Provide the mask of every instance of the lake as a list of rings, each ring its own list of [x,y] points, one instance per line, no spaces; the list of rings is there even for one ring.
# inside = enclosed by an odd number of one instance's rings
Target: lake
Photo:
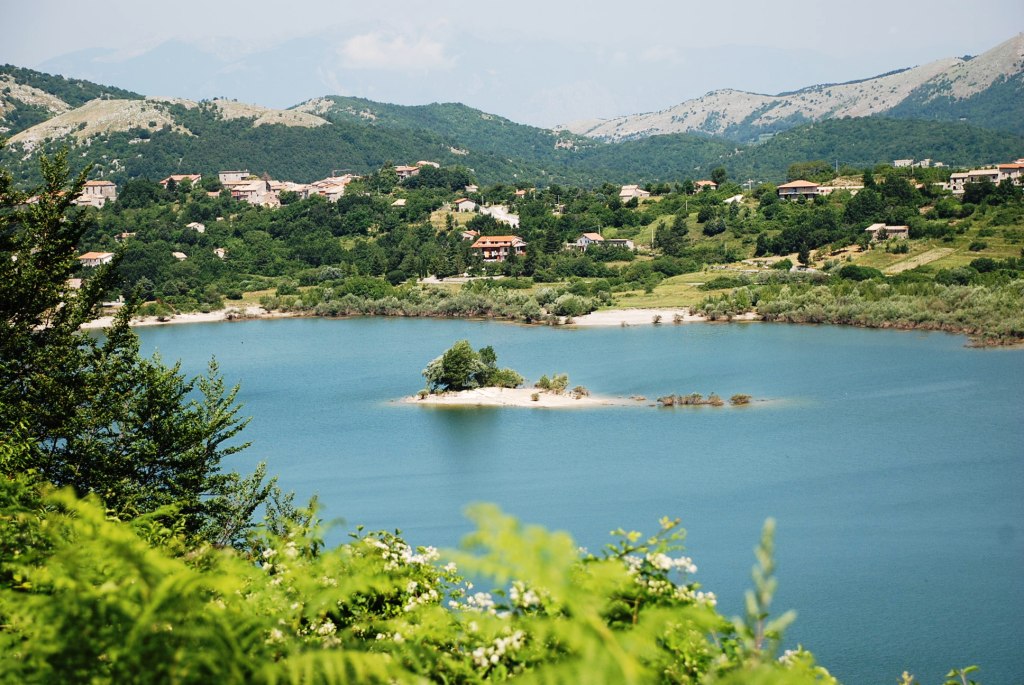
[[[491,501],[527,522],[570,531],[579,543],[597,551],[616,527],[654,532],[659,516],[679,517],[688,531],[687,551],[700,568],[695,578],[718,595],[723,614],[739,615],[763,519],[776,518],[779,591],[772,610],[796,609],[799,617],[787,633],[787,645],[803,644],[845,684],[893,683],[908,669],[925,685],[940,682],[948,669],[978,663],[985,684],[1024,682],[1024,653],[1019,636],[1024,608],[1024,350],[968,350],[964,338],[944,334],[765,324],[693,324],[574,330],[483,322],[377,318],[336,320],[306,318],[138,329],[145,354],[155,351],[194,375],[215,355],[228,382],[242,384],[243,413],[254,417],[244,436],[255,444],[226,465],[243,470],[262,459],[300,501],[317,492],[327,517],[344,519],[333,540],[360,523],[371,529],[401,529],[411,543],[453,547],[470,528],[462,513],[468,502]],[[500,365],[514,368],[531,381],[561,371],[599,395],[655,397],[672,393],[746,393],[761,401],[744,408],[658,408],[634,406],[566,410],[423,407],[393,401],[424,387],[420,372],[430,360],[464,337],[476,348],[493,344]]]

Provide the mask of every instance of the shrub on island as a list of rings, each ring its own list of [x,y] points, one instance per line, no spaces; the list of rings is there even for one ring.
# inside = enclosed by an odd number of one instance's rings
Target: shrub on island
[[[569,382],[568,374],[555,374],[550,378],[546,375],[542,375],[535,385],[535,387],[555,394],[562,394],[568,388]]]
[[[686,406],[710,406],[719,407],[724,406],[725,402],[718,394],[712,393],[706,398],[699,393],[692,393],[689,395],[669,395],[657,398],[657,403],[663,407]],[[751,399],[750,395],[742,394],[736,394],[731,397],[729,401],[734,406],[744,405],[749,403]]]
[[[497,367],[496,354],[491,346],[486,346],[475,352],[467,340],[460,340],[441,355],[430,362],[422,372],[427,382],[429,393],[436,393],[440,391],[473,389],[479,387],[496,387],[515,388],[523,383],[523,377],[515,371],[509,368],[501,369]]]

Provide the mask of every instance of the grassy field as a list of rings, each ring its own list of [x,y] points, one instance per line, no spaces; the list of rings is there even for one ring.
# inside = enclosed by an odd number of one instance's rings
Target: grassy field
[[[437,230],[442,230],[446,228],[446,216],[451,215],[454,221],[455,227],[464,227],[477,214],[470,212],[453,212],[442,209],[438,209],[431,213],[430,222]]]
[[[712,272],[699,272],[672,277],[664,280],[650,293],[646,293],[642,290],[629,291],[615,294],[615,303],[608,308],[658,308],[687,307],[695,305],[705,298],[708,294],[697,287],[716,275]]]

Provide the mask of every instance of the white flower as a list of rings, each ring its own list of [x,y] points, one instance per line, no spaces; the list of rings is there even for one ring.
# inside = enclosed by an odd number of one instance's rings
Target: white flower
[[[646,559],[651,565],[660,570],[667,571],[673,568],[674,563],[672,559],[663,553],[652,554],[647,554]]]
[[[673,561],[674,567],[686,573],[693,574],[697,572],[697,568],[690,557],[680,557]]]

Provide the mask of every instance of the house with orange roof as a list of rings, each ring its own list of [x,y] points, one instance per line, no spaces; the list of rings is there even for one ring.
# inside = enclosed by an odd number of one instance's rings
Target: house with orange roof
[[[403,181],[418,174],[420,170],[419,166],[398,165],[398,166],[393,167],[400,181]]]
[[[475,253],[481,256],[482,260],[486,262],[503,262],[511,255],[520,256],[524,254],[526,244],[521,237],[512,235],[501,235],[497,236],[480,236],[470,248]]]
[[[605,241],[604,237],[595,232],[585,232],[579,236],[576,241],[569,243],[568,248],[584,251],[591,245],[597,244],[599,245],[604,243]]]
[[[91,251],[83,254],[78,257],[78,260],[83,267],[97,267],[111,262],[114,256],[114,253],[106,252],[99,252]]]
[[[1000,173],[1000,181],[1008,179],[1020,186],[1024,177],[1024,163],[1018,161],[1013,163],[999,164],[997,167]]]
[[[473,201],[467,198],[460,198],[452,202],[458,212],[474,212],[477,208],[477,204]]]
[[[703,179],[705,180],[698,180],[694,182],[694,186],[695,192],[700,192],[706,189],[711,190],[717,190],[718,184],[712,180]]]
[[[781,185],[777,187],[778,198],[790,200],[803,198],[804,199],[812,199],[820,194],[820,188],[819,184],[804,180],[794,180],[794,181]]]

